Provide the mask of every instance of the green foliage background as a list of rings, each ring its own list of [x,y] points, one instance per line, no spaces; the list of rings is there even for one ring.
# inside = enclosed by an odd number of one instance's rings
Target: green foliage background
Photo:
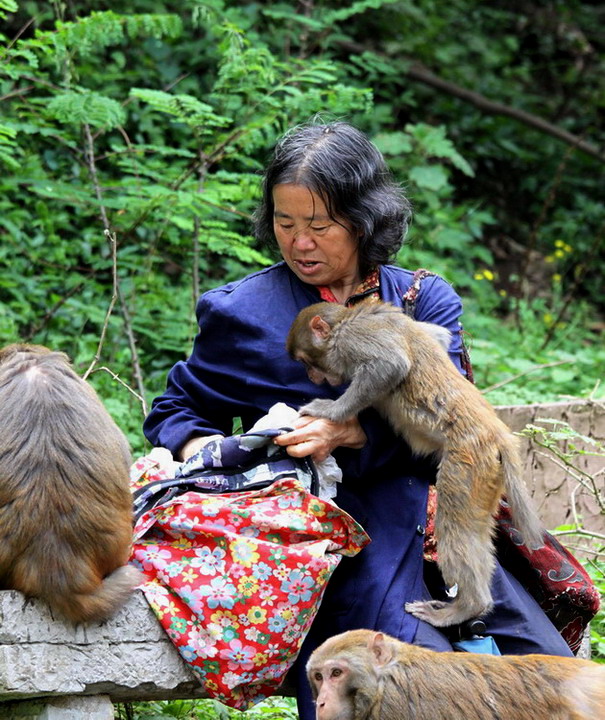
[[[413,201],[416,217],[398,262],[409,268],[428,267],[449,279],[465,299],[465,324],[478,384],[495,405],[555,400],[565,395],[604,397],[598,385],[605,369],[603,263],[605,259],[603,188],[605,153],[605,13],[602,5],[578,0],[516,2],[453,0],[445,4],[429,0],[308,0],[288,3],[235,0],[135,0],[131,2],[0,0],[0,343],[23,340],[67,351],[82,374],[97,359],[90,379],[138,454],[146,450],[140,428],[146,407],[163,389],[168,368],[188,354],[195,331],[194,304],[199,292],[273,262],[274,248],[260,247],[251,236],[250,218],[259,196],[259,174],[276,139],[291,126],[316,116],[350,120],[372,136]]]
[[[113,292],[112,250],[103,229],[109,228],[117,240],[117,295],[97,364],[90,378],[138,452],[144,450],[140,427],[145,407],[163,388],[168,368],[187,353],[195,330],[193,307],[198,292],[272,262],[274,250],[257,246],[250,233],[250,218],[259,194],[258,176],[276,138],[291,126],[316,116],[348,119],[367,131],[381,148],[415,204],[415,220],[399,262],[409,268],[426,266],[443,274],[465,298],[466,324],[479,386],[485,388],[520,374],[521,379],[490,391],[493,403],[529,402],[590,393],[603,373],[605,350],[600,340],[604,296],[598,267],[603,258],[602,159],[505,115],[491,113],[414,79],[413,68],[428,69],[449,83],[543,118],[597,148],[603,146],[604,64],[599,8],[587,3],[479,4],[458,0],[444,7],[431,1],[361,0],[344,7],[338,2],[283,3],[134,0],[126,10],[112,2],[0,2],[4,20],[0,92],[0,340],[22,339],[66,350],[82,373],[95,357]]]

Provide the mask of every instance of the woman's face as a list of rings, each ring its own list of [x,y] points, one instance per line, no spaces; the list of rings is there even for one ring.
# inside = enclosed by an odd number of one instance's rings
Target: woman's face
[[[285,183],[275,185],[273,190],[274,212],[274,233],[282,255],[286,263],[299,279],[309,284],[329,286],[339,300],[344,301],[354,290],[361,280],[359,273],[358,240],[349,223],[341,218],[331,219],[322,198],[305,186]]]

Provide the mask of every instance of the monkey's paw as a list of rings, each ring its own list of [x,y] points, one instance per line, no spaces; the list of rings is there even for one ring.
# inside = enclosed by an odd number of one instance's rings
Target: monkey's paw
[[[299,410],[299,414],[302,415],[324,418],[335,421],[342,419],[334,412],[334,406],[336,405],[336,401],[327,399],[316,399],[303,406]]]
[[[410,602],[405,604],[405,610],[417,618],[436,626],[441,626],[448,623],[442,623],[443,616],[449,603],[436,600],[424,601]]]
[[[460,624],[472,618],[478,619],[489,611],[494,606],[491,602],[483,606],[479,603],[470,606],[457,600],[447,602],[435,600],[406,603],[404,607],[406,611],[418,618],[436,627],[446,627],[453,625]]]
[[[436,600],[432,600],[426,601],[409,602],[405,604],[405,610],[411,614],[419,617],[424,613],[430,614],[431,611],[440,610],[447,606],[447,602]]]

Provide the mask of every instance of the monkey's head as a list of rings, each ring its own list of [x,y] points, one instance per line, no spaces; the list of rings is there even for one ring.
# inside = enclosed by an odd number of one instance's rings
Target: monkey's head
[[[322,302],[310,306],[299,312],[290,329],[286,343],[287,350],[291,358],[300,362],[304,365],[310,380],[317,385],[326,381],[331,385],[339,385],[343,382],[343,378],[331,364],[329,353],[333,329],[341,320],[347,309],[339,304]]]
[[[48,354],[51,352],[48,348],[44,346],[25,343],[13,343],[0,348],[0,364],[20,353],[22,354],[22,357]]]
[[[69,373],[73,373],[69,359],[67,355],[61,352],[53,351],[45,346],[25,343],[13,343],[0,348],[0,368],[6,376],[10,376],[15,372],[20,375],[27,372],[34,368],[41,368],[48,363],[57,365],[62,367],[64,372]]]
[[[359,720],[375,717],[370,712],[373,701],[378,693],[381,676],[385,667],[397,656],[397,642],[383,633],[364,629],[346,632],[330,638],[313,652],[307,664],[306,670],[316,704],[316,720]]]

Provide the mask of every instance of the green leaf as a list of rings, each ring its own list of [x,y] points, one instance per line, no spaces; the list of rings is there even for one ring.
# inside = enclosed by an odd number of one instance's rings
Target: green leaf
[[[79,92],[73,92],[61,93],[52,98],[48,104],[46,111],[47,115],[65,124],[81,125],[88,124],[94,127],[109,129],[123,125],[126,117],[125,112],[121,104],[114,100],[98,93],[89,91]]]
[[[435,191],[439,191],[448,185],[448,178],[447,173],[443,166],[437,165],[425,165],[423,166],[417,166],[412,168],[409,173],[409,179],[420,187]]]
[[[406,154],[412,152],[412,142],[409,134],[402,132],[393,132],[391,133],[378,133],[373,139],[374,143],[383,154],[388,155],[397,156],[401,154]]]

